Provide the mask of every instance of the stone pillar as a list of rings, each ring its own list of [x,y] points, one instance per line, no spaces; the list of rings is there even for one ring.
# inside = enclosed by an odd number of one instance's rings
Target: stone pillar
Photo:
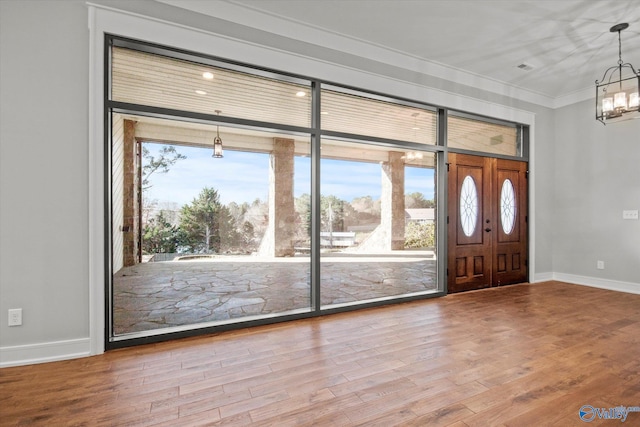
[[[139,208],[139,184],[138,171],[137,146],[135,138],[135,122],[128,120],[124,120],[123,155],[123,224],[122,228],[123,236],[123,266],[133,266],[139,262],[139,219],[140,215]]]
[[[264,256],[286,257],[294,255],[295,213],[293,188],[294,176],[294,157],[295,143],[294,139],[274,138],[273,149],[270,158],[269,185],[269,224],[260,246],[259,255]]]
[[[381,204],[381,228],[385,231],[384,235],[388,236],[389,241],[385,243],[384,247],[390,247],[391,250],[403,250],[405,239],[405,195],[404,186],[405,182],[404,153],[400,152],[389,152],[389,161],[382,164],[382,181]]]

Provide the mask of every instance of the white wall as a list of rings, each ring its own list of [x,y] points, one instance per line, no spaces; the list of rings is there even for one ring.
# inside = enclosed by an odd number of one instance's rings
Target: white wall
[[[555,115],[553,110],[534,106],[531,110],[536,111],[536,126],[532,129],[535,139],[532,149],[530,167],[534,172],[529,181],[530,191],[534,196],[535,206],[533,210],[530,209],[530,235],[535,239],[535,260],[534,281],[543,280],[551,277],[553,270],[552,256],[554,243],[553,232],[554,186],[554,173],[556,166],[556,157],[554,151],[557,141],[554,131],[554,125]]]
[[[622,220],[622,210],[640,210],[640,120],[632,120],[604,126],[595,120],[593,101],[586,101],[556,110],[556,128],[554,208],[552,214],[554,242],[553,253],[553,270],[559,279],[640,293],[640,221]],[[599,260],[605,261],[605,270],[598,270],[595,263]]]
[[[88,241],[88,124],[89,35],[87,27],[87,9],[81,1],[39,2],[4,1],[0,2],[0,310],[0,363],[13,352],[11,347],[45,343],[60,343],[72,352],[75,344],[89,336]],[[8,328],[7,323],[8,308],[23,308],[23,326]],[[37,351],[27,351],[23,358],[37,357]]]
[[[101,198],[86,184],[92,173],[89,169],[89,40],[87,8],[82,1],[4,1],[0,3],[0,179],[0,366],[88,354],[89,340],[99,326],[92,325],[90,307],[102,304],[100,291],[90,302],[89,283],[92,279],[88,254],[92,232],[89,228],[91,198]],[[536,219],[531,225],[537,247],[535,258],[536,272],[552,272],[555,265],[552,256],[565,257],[564,250],[554,251],[553,233],[558,231],[554,221],[554,171],[564,163],[557,160],[554,115],[552,110],[481,90],[473,85],[461,85],[330,49],[266,33],[148,1],[115,2],[118,6],[202,28],[210,28],[274,48],[256,52],[254,45],[247,45],[246,51],[230,50],[254,59],[257,64],[291,71],[362,87],[444,105],[466,107],[488,115],[511,108],[535,113],[534,173],[532,178],[536,208],[531,217]],[[7,308],[24,308],[24,326],[7,328]],[[283,61],[282,50],[319,58],[323,62]],[[202,43],[202,49],[222,49],[224,40],[218,38],[215,43]],[[350,71],[359,64],[368,74],[359,76]],[[201,31],[192,37],[196,45],[204,37]],[[344,69],[332,69],[329,62],[345,65]],[[157,32],[158,40],[169,35]],[[93,150],[101,150],[99,139]],[[451,97],[452,92],[466,97]],[[571,271],[580,272],[581,264]]]

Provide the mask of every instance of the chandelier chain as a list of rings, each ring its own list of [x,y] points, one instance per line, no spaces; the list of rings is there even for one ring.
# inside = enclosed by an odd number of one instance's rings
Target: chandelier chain
[[[618,64],[621,65],[623,64],[622,58],[621,47],[621,30],[618,30],[619,48],[619,59]]]

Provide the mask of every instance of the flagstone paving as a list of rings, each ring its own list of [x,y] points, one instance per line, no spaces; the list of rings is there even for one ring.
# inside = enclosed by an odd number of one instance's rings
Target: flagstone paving
[[[207,259],[141,263],[135,266],[124,268],[114,275],[113,285],[114,333],[118,335],[162,328],[281,313],[299,309],[308,309],[310,304],[310,259],[306,257],[281,258],[233,257],[221,256]],[[432,252],[404,252],[361,256],[353,254],[334,254],[321,257],[321,305],[340,304],[412,293],[436,290],[436,262]]]

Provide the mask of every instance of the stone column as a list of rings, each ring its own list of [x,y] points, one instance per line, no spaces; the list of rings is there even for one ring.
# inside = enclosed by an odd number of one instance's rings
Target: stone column
[[[269,185],[269,225],[261,243],[259,252],[261,256],[285,257],[294,255],[295,213],[293,188],[294,172],[294,159],[295,141],[291,139],[279,138],[274,138],[272,152],[270,158]]]
[[[138,179],[138,170],[137,147],[135,136],[135,122],[128,120],[124,120],[123,155],[123,224],[122,228],[123,236],[123,266],[131,266],[139,263],[139,199],[140,195],[138,189],[139,184]]]
[[[382,164],[382,181],[381,204],[381,228],[386,232],[384,233],[390,241],[385,242],[385,247],[390,247],[391,250],[403,250],[405,239],[405,199],[404,192],[405,176],[404,161],[403,159],[404,153],[400,152],[390,152],[388,162]]]

